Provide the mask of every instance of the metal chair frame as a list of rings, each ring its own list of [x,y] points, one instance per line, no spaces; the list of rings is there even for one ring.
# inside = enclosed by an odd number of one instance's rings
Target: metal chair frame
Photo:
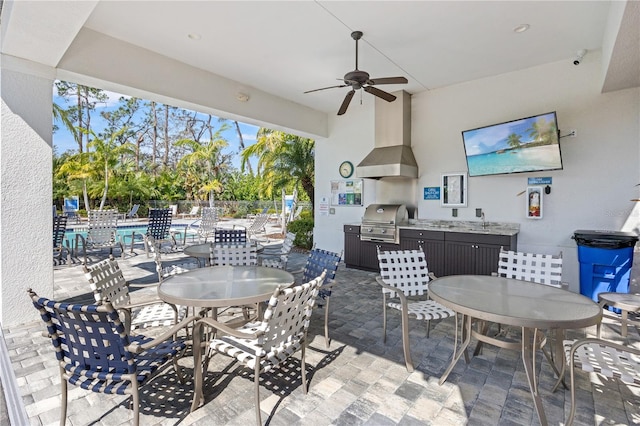
[[[261,373],[266,373],[276,369],[286,360],[294,355],[296,351],[301,351],[301,369],[303,392],[307,393],[305,354],[307,335],[313,308],[320,286],[326,276],[321,275],[307,283],[285,289],[277,288],[269,300],[262,321],[248,323],[239,328],[233,328],[228,325],[207,317],[200,320],[195,325],[193,334],[194,338],[195,390],[191,411],[196,410],[204,401],[202,390],[204,372],[208,366],[208,362],[202,362],[201,340],[204,332],[203,327],[210,327],[216,329],[215,338],[208,343],[208,359],[212,354],[219,353],[229,356],[238,362],[254,370],[254,384],[256,419],[257,424],[262,424],[261,417],[259,387],[259,378]]]
[[[125,279],[117,261],[111,256],[110,258],[90,266],[84,265],[85,276],[89,282],[96,302],[109,301],[123,316],[127,332],[141,328],[175,325],[184,315],[184,310],[162,301],[156,294],[138,298],[132,300],[129,290],[129,284]]]
[[[598,338],[585,338],[577,340],[564,340],[563,344],[566,360],[559,375],[558,379],[552,391],[555,392],[564,379],[564,375],[568,364],[570,372],[571,409],[566,425],[572,425],[576,410],[575,387],[575,369],[580,369],[586,372],[600,374],[608,378],[617,379],[626,384],[640,385],[640,349],[612,342]]]
[[[124,258],[125,252],[123,244],[120,240],[117,233],[117,225],[119,213],[115,210],[107,209],[109,210],[90,210],[88,213],[88,225],[86,238],[80,234],[76,234],[76,239],[75,248],[79,249],[81,241],[84,263],[86,266],[87,262],[87,250],[97,250],[108,249],[111,256],[115,247],[119,247],[121,252],[121,258]]]
[[[186,350],[185,340],[174,338],[180,330],[195,321],[198,317],[189,318],[165,331],[154,339],[142,335],[130,336],[120,319],[117,311],[109,301],[91,305],[61,303],[40,297],[29,288],[28,294],[46,326],[45,336],[51,339],[58,362],[61,379],[61,403],[60,424],[64,426],[66,419],[68,394],[67,389],[68,383],[96,393],[127,395],[132,395],[133,411],[133,425],[139,425],[140,387],[146,384],[171,360],[180,381],[185,382],[176,361]]]
[[[262,252],[258,254],[258,263],[263,266],[281,269],[286,269],[289,255],[293,247],[296,234],[288,231],[280,248],[277,251],[269,250],[267,246]]]
[[[455,317],[457,330],[457,316],[455,312],[435,301],[429,299],[425,300],[410,301],[407,297],[428,295],[428,283],[430,278],[425,255],[421,247],[417,250],[382,251],[377,247],[380,271],[380,276],[376,279],[382,287],[383,303],[383,341],[386,343],[387,307],[401,311],[401,316],[403,347],[406,367],[410,373],[414,370],[411,358],[409,338],[409,315],[417,319],[427,321],[427,337],[429,336],[430,324],[431,320],[438,320]],[[397,302],[386,298],[398,298]]]
[[[324,323],[325,345],[329,349],[330,343],[328,324],[329,320],[329,306],[333,288],[336,283],[335,278],[338,267],[342,257],[342,252],[338,253],[316,248],[314,247],[310,252],[303,270],[302,282],[309,282],[313,277],[320,276],[325,270],[325,279],[322,284],[319,291],[319,297],[323,299],[324,307]]]

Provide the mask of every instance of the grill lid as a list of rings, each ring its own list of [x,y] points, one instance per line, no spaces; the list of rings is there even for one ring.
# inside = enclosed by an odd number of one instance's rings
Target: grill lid
[[[394,225],[401,223],[407,222],[408,218],[406,206],[403,204],[371,204],[366,209],[363,218],[363,223],[370,223]]]

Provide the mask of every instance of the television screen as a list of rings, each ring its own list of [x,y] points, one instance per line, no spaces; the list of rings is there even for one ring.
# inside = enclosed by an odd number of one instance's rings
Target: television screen
[[[469,176],[476,176],[557,170],[562,169],[562,161],[560,148],[556,112],[552,112],[466,131],[462,132]]]

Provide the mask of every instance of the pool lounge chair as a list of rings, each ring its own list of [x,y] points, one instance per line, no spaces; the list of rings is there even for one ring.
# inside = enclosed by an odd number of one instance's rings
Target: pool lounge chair
[[[189,218],[197,218],[200,210],[200,206],[192,206],[191,211],[188,213],[181,213],[180,215],[182,219]]]
[[[124,220],[129,219],[138,218],[138,214],[137,213],[140,206],[140,204],[134,204],[129,212],[126,213],[122,215],[122,219]]]
[[[124,258],[124,247],[117,234],[117,224],[118,212],[115,210],[92,210],[88,212],[88,225],[86,238],[80,234],[76,234],[75,247],[78,251],[82,242],[82,250],[85,266],[87,263],[87,250],[96,250],[109,249],[110,254],[113,254],[113,247],[119,247],[121,252],[121,257]]]

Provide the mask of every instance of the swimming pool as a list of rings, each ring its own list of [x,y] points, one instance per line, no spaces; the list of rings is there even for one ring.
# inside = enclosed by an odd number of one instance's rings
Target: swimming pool
[[[137,238],[141,238],[143,234],[147,233],[147,225],[127,225],[123,226],[117,226],[117,236],[120,241],[124,241],[124,238],[130,239],[133,232],[135,232]],[[86,228],[78,228],[77,230],[73,228],[68,228],[65,233],[65,239],[71,242],[76,240],[76,235],[81,235],[86,238],[87,235]],[[172,225],[171,229],[182,232],[187,227],[183,224],[178,224],[176,225]]]

